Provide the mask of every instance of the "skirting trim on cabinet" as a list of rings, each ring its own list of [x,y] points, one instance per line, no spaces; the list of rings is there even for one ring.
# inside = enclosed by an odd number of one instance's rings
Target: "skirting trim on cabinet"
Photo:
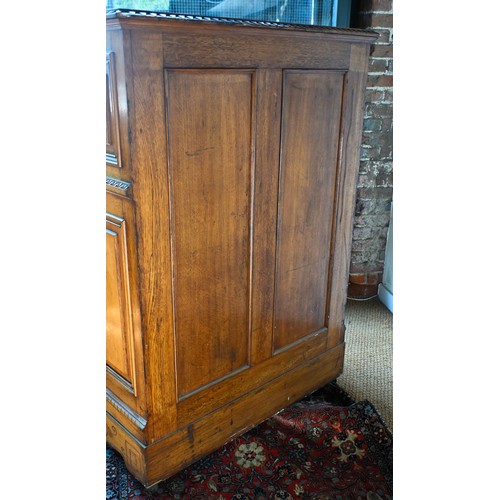
[[[279,349],[275,350],[273,354],[276,355],[288,350],[296,346],[297,345],[305,342],[320,335],[327,336],[328,334],[328,327],[324,327],[312,332],[285,346]]]
[[[146,427],[147,421],[145,419],[130,408],[124,403],[120,400],[108,389],[106,389],[106,396],[108,401],[117,409],[142,430]]]
[[[212,387],[221,382],[241,373],[251,367],[250,365],[246,364],[238,368],[227,374],[212,381],[185,394],[179,396],[177,401],[182,401],[192,397],[192,396]]]
[[[107,442],[121,453],[128,468],[142,483],[149,487],[173,475],[224,444],[231,439],[243,433],[279,410],[297,401],[311,392],[311,387],[318,388],[335,378],[341,373],[344,353],[344,344],[342,343],[258,388],[154,443],[145,447],[130,435],[111,415],[107,414]],[[258,392],[262,404],[257,406],[253,403]]]

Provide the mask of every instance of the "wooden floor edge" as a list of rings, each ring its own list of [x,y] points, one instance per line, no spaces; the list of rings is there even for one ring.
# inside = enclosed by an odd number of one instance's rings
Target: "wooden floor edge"
[[[335,378],[341,373],[345,344],[342,343],[282,375],[198,420],[163,439],[143,448],[144,473],[142,472],[136,456],[132,455],[134,462],[129,468],[130,450],[124,459],[127,466],[133,474],[139,469],[139,475],[135,476],[148,488],[173,475],[255,426],[257,421],[262,422],[280,410],[301,399]],[[262,405],[251,404],[253,396],[258,393]],[[222,426],[219,422],[226,422],[227,426]],[[250,404],[252,410],[248,411]]]

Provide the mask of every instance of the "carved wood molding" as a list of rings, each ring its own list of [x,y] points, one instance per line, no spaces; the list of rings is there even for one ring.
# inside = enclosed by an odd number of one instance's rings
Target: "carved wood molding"
[[[106,397],[109,402],[117,409],[142,430],[144,429],[148,421],[134,411],[127,405],[120,400],[108,389],[106,389]]]
[[[167,19],[185,21],[206,22],[229,25],[270,28],[285,30],[290,30],[320,33],[329,33],[333,34],[337,33],[348,34],[358,37],[365,38],[370,42],[374,41],[379,36],[377,32],[371,30],[356,28],[343,28],[328,26],[323,26],[299,24],[285,23],[273,21],[264,21],[205,16],[201,15],[176,14],[165,12],[158,12],[141,10],[123,9],[117,9],[106,14],[108,19],[117,18],[128,18],[132,17],[141,18],[150,18]]]
[[[122,180],[107,176],[106,179],[106,185],[107,189],[114,193],[123,195],[127,196],[129,195],[132,184],[131,182]]]

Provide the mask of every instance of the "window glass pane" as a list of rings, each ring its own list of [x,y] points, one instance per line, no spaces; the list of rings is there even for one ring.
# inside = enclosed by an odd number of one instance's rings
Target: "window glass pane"
[[[106,0],[106,10],[127,9],[207,16],[282,22],[315,25],[333,26],[337,25],[336,19],[339,4],[349,8],[351,0],[205,0]]]

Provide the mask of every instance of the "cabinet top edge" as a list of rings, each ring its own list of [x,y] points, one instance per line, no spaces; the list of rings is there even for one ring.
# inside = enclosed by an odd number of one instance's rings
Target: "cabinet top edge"
[[[306,33],[318,33],[333,36],[346,37],[363,43],[372,43],[380,36],[376,31],[354,28],[340,28],[336,27],[293,24],[269,21],[259,21],[190,15],[185,15],[137,10],[121,9],[106,13],[107,24],[111,26],[118,24],[128,28],[136,27],[140,28],[185,26],[186,28],[215,26],[220,27],[224,26],[239,27],[251,29],[265,29],[269,32],[284,31],[292,31]]]

